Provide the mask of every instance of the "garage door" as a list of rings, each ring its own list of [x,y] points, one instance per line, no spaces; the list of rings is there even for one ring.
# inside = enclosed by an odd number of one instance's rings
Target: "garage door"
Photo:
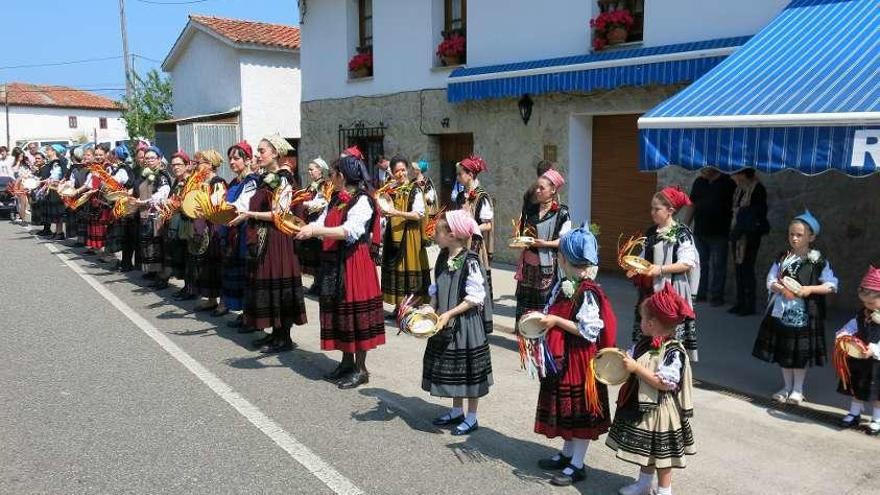
[[[637,120],[639,115],[594,116],[592,130],[592,194],[591,203],[592,221],[600,226],[600,265],[603,269],[619,270],[616,264],[616,250],[618,238],[622,234],[626,237],[632,234],[643,232],[650,224],[650,201],[657,188],[656,174],[638,172],[638,139]]]

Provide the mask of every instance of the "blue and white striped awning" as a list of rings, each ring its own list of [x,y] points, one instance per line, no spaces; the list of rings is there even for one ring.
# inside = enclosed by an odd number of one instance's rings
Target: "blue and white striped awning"
[[[734,54],[698,80],[639,119],[641,144],[640,165],[641,170],[656,170],[672,164],[692,169],[710,166],[728,172],[751,166],[766,173],[793,168],[809,175],[836,169],[852,176],[862,176],[880,170],[880,0],[794,0],[774,20]]]
[[[480,67],[462,67],[453,71],[448,80],[447,93],[448,101],[454,103],[467,101],[520,96],[527,93],[531,95],[563,91],[582,92],[613,89],[625,86],[669,85],[693,81],[717,65],[736,49],[747,41],[749,37],[736,37],[672,45],[600,52],[584,55]]]

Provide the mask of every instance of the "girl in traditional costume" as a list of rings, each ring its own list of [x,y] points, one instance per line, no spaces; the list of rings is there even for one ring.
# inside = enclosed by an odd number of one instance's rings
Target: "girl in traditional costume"
[[[218,300],[222,291],[222,253],[220,225],[215,225],[202,217],[193,221],[193,235],[188,244],[189,258],[187,263],[188,271],[187,279],[192,293],[207,300],[200,303],[195,307],[196,312],[213,310],[212,316],[224,316],[228,311],[224,304]],[[218,204],[225,196],[227,188],[226,181],[215,172],[222,163],[222,156],[215,150],[210,149],[197,152],[194,157],[197,170],[203,171],[204,180],[203,185],[213,204]]]
[[[685,319],[694,317],[691,303],[679,295],[669,281],[664,287],[644,300],[639,307],[642,336],[630,349],[624,359],[624,365],[631,374],[628,380],[620,389],[614,421],[606,441],[607,445],[615,450],[619,459],[641,466],[638,481],[619,489],[620,495],[671,495],[672,468],[685,468],[686,456],[696,454],[692,430],[688,419],[693,416],[692,397],[692,378],[690,360],[683,343],[676,339],[677,330]],[[658,489],[652,493],[652,483],[655,470],[658,477]]]
[[[100,191],[103,186],[103,182],[99,176],[90,172],[87,177],[84,188],[99,191],[92,195],[89,201],[89,212],[86,241],[86,254],[94,254],[103,250],[105,245],[108,227],[112,219],[111,207],[105,202]],[[103,143],[95,146],[93,166],[107,168],[106,156],[109,152],[109,147]]]
[[[635,314],[633,332],[633,343],[641,339],[641,314],[639,310],[642,302],[653,293],[659,291],[668,283],[693,309],[693,300],[699,285],[700,271],[700,262],[693,235],[689,228],[675,220],[674,215],[683,207],[692,204],[687,194],[675,187],[667,187],[654,195],[651,204],[651,215],[654,225],[646,231],[644,246],[641,256],[653,266],[642,274],[627,273],[635,282],[639,291]],[[684,320],[676,331],[676,339],[683,344],[692,362],[698,361],[696,322],[694,317],[689,317]]]
[[[534,432],[550,438],[560,437],[564,440],[563,449],[551,458],[539,460],[539,466],[544,469],[560,471],[551,478],[552,485],[567,486],[585,479],[585,457],[590,442],[609,430],[611,416],[606,386],[596,380],[590,364],[598,350],[616,345],[616,318],[608,298],[595,280],[598,268],[598,255],[596,238],[588,229],[582,227],[565,233],[559,241],[558,262],[564,276],[554,284],[545,307],[542,323],[549,331],[536,343],[541,356],[549,361],[539,368],[540,384],[534,427]]]
[[[309,163],[307,171],[310,182],[308,189],[313,198],[303,202],[301,216],[306,223],[311,223],[318,219],[324,211],[330,198],[326,196],[329,170],[328,164],[321,157],[317,157]],[[297,243],[297,251],[304,274],[313,275],[314,281],[308,292],[311,295],[319,295],[320,289],[320,259],[322,244],[321,239],[310,239]]]
[[[846,336],[857,339],[866,351],[864,358],[842,357],[849,375],[841,378],[838,387],[838,392],[852,397],[849,413],[841,419],[841,426],[848,428],[859,426],[861,415],[867,401],[872,407],[872,417],[867,427],[867,434],[872,435],[880,435],[880,269],[871,266],[861,281],[858,293],[862,306],[855,316],[837,332],[836,337],[840,339]]]
[[[381,278],[381,285],[385,302],[396,306],[411,295],[415,297],[414,304],[428,303],[428,289],[431,282],[427,255],[423,239],[423,230],[426,211],[424,195],[421,189],[408,180],[409,163],[404,157],[396,156],[390,160],[390,169],[395,182],[390,194],[393,204],[389,209],[381,212],[387,219],[384,231]]]
[[[323,239],[321,292],[319,298],[322,349],[343,351],[342,361],[335,370],[325,375],[326,379],[336,382],[341,389],[351,389],[369,382],[369,374],[365,364],[368,351],[385,343],[385,337],[382,298],[374,260],[378,253],[380,234],[380,217],[372,196],[372,188],[369,184],[370,177],[363,160],[347,154],[331,167],[330,177],[335,189],[324,215],[301,229],[297,236],[300,241],[318,236]]]
[[[435,419],[432,424],[439,426],[455,425],[452,434],[457,436],[469,434],[478,428],[477,413],[479,398],[486,395],[493,383],[492,368],[486,328],[492,317],[492,301],[487,297],[488,288],[484,271],[479,262],[477,254],[468,248],[473,237],[481,235],[478,226],[469,213],[461,210],[448,211],[437,223],[436,240],[441,251],[435,267],[436,283],[431,286],[433,304],[439,316],[437,327],[440,331],[428,339],[423,360],[422,389],[433,396],[453,398],[453,407],[449,412]],[[466,415],[463,408],[465,397],[468,401]]]
[[[45,146],[45,155],[46,163],[39,169],[39,175],[44,187],[40,201],[40,207],[42,211],[43,230],[37,234],[51,237],[49,238],[61,240],[65,238],[63,227],[63,221],[65,209],[64,204],[57,190],[58,186],[67,174],[67,160],[61,155],[65,149],[60,145]],[[50,229],[51,224],[55,225],[54,235]]]
[[[433,219],[438,210],[438,197],[436,189],[432,180],[425,175],[430,166],[428,160],[420,160],[417,162],[413,162],[411,166],[413,170],[413,183],[422,190],[424,198],[426,212],[425,217],[431,220]]]
[[[515,236],[528,236],[535,239],[534,243],[522,251],[514,279],[517,279],[516,298],[517,303],[516,312],[517,322],[527,311],[542,310],[546,305],[551,289],[558,279],[557,251],[560,237],[571,229],[571,222],[568,207],[558,202],[558,192],[565,183],[561,173],[551,169],[538,178],[531,192],[537,207],[521,213]]]
[[[304,325],[307,321],[300,267],[294,248],[294,239],[277,228],[272,220],[277,208],[285,208],[290,205],[276,205],[274,200],[275,194],[296,189],[296,180],[287,163],[279,163],[279,159],[293,148],[279,134],[265,137],[258,145],[259,163],[266,173],[250,201],[248,209],[231,222],[229,226],[234,226],[248,219],[247,235],[248,256],[246,286],[243,313],[245,326],[259,329],[272,328],[272,334],[259,339],[252,343],[264,353],[286,352],[294,348],[290,333],[292,325]]]
[[[820,231],[820,222],[807,210],[792,220],[788,228],[789,250],[779,254],[771,267],[766,279],[767,288],[770,294],[769,308],[761,324],[753,349],[753,356],[764,361],[778,364],[782,369],[784,387],[771,397],[778,402],[799,404],[804,400],[803,389],[807,366],[823,366],[826,360],[826,345],[824,331],[826,308],[825,296],[838,290],[838,280],[824,255],[811,247]]]
[[[490,264],[494,254],[494,220],[493,201],[491,197],[481,185],[477,177],[481,173],[487,170],[486,163],[481,157],[474,155],[463,160],[456,165],[458,182],[462,187],[462,191],[455,195],[454,200],[457,208],[467,210],[479,224],[482,237],[474,236],[470,249],[478,253],[480,261],[486,272],[487,281],[489,288],[489,299],[492,299],[492,288]],[[488,328],[486,333],[491,333],[492,329]]]
[[[236,226],[220,228],[223,236],[222,291],[222,301],[229,311],[242,311],[245,288],[247,253],[247,224],[243,222]],[[253,157],[252,146],[244,140],[228,148],[227,155],[231,169],[235,175],[226,193],[226,201],[235,207],[238,213],[248,212],[250,201],[257,189],[260,177],[251,172],[250,163]],[[231,328],[239,328],[240,333],[256,332],[257,328],[243,326],[243,315],[228,324]]]

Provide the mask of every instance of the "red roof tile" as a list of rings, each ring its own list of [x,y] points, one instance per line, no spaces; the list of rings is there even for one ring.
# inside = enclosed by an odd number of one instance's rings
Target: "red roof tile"
[[[235,43],[255,44],[288,49],[300,49],[300,29],[296,27],[285,25],[199,15],[190,15],[190,20],[198,23],[212,30],[219,35],[226,38]]]
[[[55,107],[118,110],[122,109],[120,104],[114,100],[83,90],[62,86],[33,84],[17,82],[12,82],[7,85],[0,85],[0,102],[4,102],[6,95],[2,94],[8,89],[9,105],[28,106]]]

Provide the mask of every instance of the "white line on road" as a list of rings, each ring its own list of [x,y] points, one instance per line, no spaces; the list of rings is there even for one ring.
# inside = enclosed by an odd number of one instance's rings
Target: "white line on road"
[[[47,248],[162,348],[184,366],[215,393],[284,450],[296,461],[337,494],[344,495],[355,495],[364,493],[348,479],[323,460],[260,410],[174,343],[159,330],[90,275],[52,244],[44,244]]]

